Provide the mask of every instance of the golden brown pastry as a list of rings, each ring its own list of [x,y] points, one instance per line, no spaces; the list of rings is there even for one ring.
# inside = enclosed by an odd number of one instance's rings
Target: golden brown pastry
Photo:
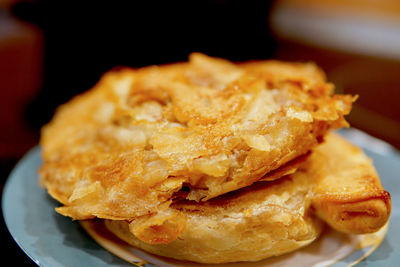
[[[346,233],[361,234],[374,232],[380,229],[388,220],[391,210],[391,202],[389,193],[383,189],[377,173],[370,159],[363,153],[361,149],[351,144],[346,140],[335,135],[331,134],[326,137],[326,142],[318,147],[304,166],[314,179],[315,183],[313,191],[313,204],[318,215],[322,218],[331,226],[337,230]]]
[[[259,182],[247,187],[204,202],[184,201],[173,204],[165,216],[167,220],[163,220],[159,213],[159,221],[154,223],[143,230],[139,222],[135,221],[130,224],[126,221],[106,220],[105,224],[108,229],[121,239],[134,246],[155,254],[182,260],[187,260],[204,263],[221,263],[243,261],[257,261],[265,258],[290,252],[309,244],[319,236],[322,228],[322,222],[310,213],[311,181],[306,175],[299,175],[294,178],[289,176],[272,182]],[[173,214],[179,214],[186,222],[185,227],[177,238],[168,243],[154,244],[154,239],[162,237],[170,237],[170,229],[176,229],[170,221],[175,219],[176,215],[170,217],[168,213]],[[153,241],[153,245],[141,240]],[[141,238],[135,236],[132,231]]]
[[[132,245],[158,255],[206,263],[215,263],[258,260],[292,251],[310,243],[320,234],[321,221],[313,216],[317,214],[339,231],[349,233],[368,233],[379,230],[388,220],[390,213],[390,196],[382,187],[371,162],[361,150],[335,134],[328,134],[325,143],[317,147],[313,153],[295,173],[272,182],[259,182],[247,187],[205,202],[198,203],[186,200],[175,203],[163,214],[159,215],[150,225],[148,220],[137,220],[132,222],[109,220],[105,221],[106,227],[120,238]],[[179,235],[172,238],[175,233],[171,233],[177,220],[186,221],[185,227],[179,229]],[[182,221],[178,225],[185,225]]]
[[[154,216],[167,210],[182,187],[189,189],[185,197],[192,200],[203,201],[252,184],[271,172],[311,150],[315,147],[329,129],[346,125],[343,116],[349,112],[353,98],[347,95],[333,95],[333,86],[326,82],[324,74],[313,64],[287,63],[273,61],[253,62],[237,64],[199,54],[191,54],[189,62],[136,69],[124,69],[107,73],[93,89],[77,97],[59,108],[53,120],[43,128],[41,142],[44,163],[40,171],[41,183],[51,195],[63,204],[57,211],[74,219],[103,218],[121,220],[131,220],[145,216]]]

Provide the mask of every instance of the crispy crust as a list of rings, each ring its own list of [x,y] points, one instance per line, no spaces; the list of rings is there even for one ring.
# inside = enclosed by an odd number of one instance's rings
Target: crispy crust
[[[53,197],[60,201],[64,206],[57,209],[59,213],[76,219],[99,218],[129,220],[167,210],[172,198],[184,185],[191,189],[187,199],[203,201],[254,183],[270,172],[312,149],[329,129],[346,125],[343,116],[349,112],[353,98],[347,95],[332,95],[333,86],[325,81],[324,73],[312,64],[296,64],[271,61],[236,64],[198,54],[192,54],[188,63],[183,63],[137,69],[124,69],[107,73],[93,89],[60,107],[52,121],[43,128],[41,141],[44,163],[40,171],[41,183]]]
[[[315,182],[313,204],[317,214],[336,230],[347,233],[360,234],[375,232],[381,228],[388,220],[391,212],[391,200],[390,195],[382,186],[377,173],[370,159],[363,153],[361,149],[351,144],[346,140],[336,135],[331,134],[326,137],[326,142],[319,147],[311,156],[308,162],[308,165],[304,166],[312,176]]]
[[[305,229],[313,225],[311,213],[317,215],[338,231],[349,233],[363,234],[377,231],[389,220],[391,207],[390,196],[382,187],[371,161],[361,150],[335,134],[329,134],[326,138],[326,142],[316,148],[312,154],[300,168],[294,173],[272,182],[259,182],[252,185],[223,195],[205,202],[198,203],[193,201],[184,200],[174,203],[165,212],[150,216],[146,216],[129,222],[130,231],[129,237],[118,236],[130,243],[157,254],[166,255],[171,252],[171,248],[176,249],[176,243],[181,247],[186,256],[175,256],[183,258],[195,260],[186,255],[194,252],[183,250],[185,246],[194,247],[208,255],[213,253],[207,250],[209,240],[213,240],[212,235],[224,240],[230,240],[230,236],[242,236],[244,231],[253,227],[251,222],[256,221],[262,224],[256,227],[260,232],[245,242],[260,243],[271,249],[271,254],[267,251],[246,255],[250,261],[255,257],[261,258],[267,255],[275,255],[274,244],[285,243],[284,239],[272,239],[267,241],[257,237],[261,232],[276,231],[299,231],[298,226],[292,226],[292,222],[296,220],[301,220]],[[219,255],[228,254],[239,255],[242,248],[228,249],[222,245],[215,253]],[[128,222],[110,222],[110,224],[122,226]],[[213,233],[215,227],[220,234]],[[297,236],[289,239],[300,240]],[[227,248],[232,241],[227,241]],[[168,244],[162,247],[157,244]],[[199,243],[192,246],[191,242]],[[291,222],[285,225],[286,220]]]
[[[130,223],[123,221],[108,220],[104,223],[108,229],[120,238],[130,244],[155,254],[183,260],[187,260],[204,263],[221,263],[243,261],[257,261],[269,257],[287,253],[309,244],[318,237],[322,226],[321,221],[310,214],[310,180],[305,176],[294,179],[288,176],[273,182],[259,182],[243,189],[210,200],[206,202],[182,201],[171,206],[171,210],[186,218],[185,229],[179,237],[168,244],[143,242],[142,236],[137,237],[132,232],[132,224],[136,226],[137,222]],[[147,232],[150,236],[165,236],[164,228],[166,224],[165,221],[152,229],[153,233]],[[171,223],[169,219],[165,220]]]

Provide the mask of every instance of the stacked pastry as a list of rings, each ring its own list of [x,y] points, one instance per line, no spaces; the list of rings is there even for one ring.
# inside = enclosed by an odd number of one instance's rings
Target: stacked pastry
[[[332,84],[326,82],[323,72],[311,63],[287,63],[275,61],[246,62],[237,64],[199,54],[191,54],[189,62],[135,69],[124,68],[106,73],[95,87],[60,107],[52,121],[43,128],[41,142],[44,163],[40,170],[40,182],[48,190],[49,194],[64,205],[55,210],[76,220],[102,219],[109,230],[128,243],[152,253],[178,259],[207,263],[253,261],[289,252],[311,243],[320,234],[322,223],[326,222],[336,230],[348,233],[367,233],[377,231],[386,223],[390,214],[390,196],[382,187],[372,164],[362,151],[329,130],[348,125],[343,117],[350,112],[354,97],[347,95],[334,95]]]

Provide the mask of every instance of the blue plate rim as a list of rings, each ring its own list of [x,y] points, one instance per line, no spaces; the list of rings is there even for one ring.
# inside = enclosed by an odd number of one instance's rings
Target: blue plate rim
[[[5,224],[9,232],[13,239],[26,255],[35,263],[39,266],[43,266],[40,261],[35,255],[33,255],[29,248],[25,247],[23,240],[19,240],[18,235],[15,231],[16,231],[10,221],[7,210],[8,210],[7,203],[8,196],[11,194],[10,189],[11,186],[19,169],[33,156],[40,153],[41,147],[38,145],[29,150],[21,159],[15,166],[8,177],[4,186],[2,194],[2,211]],[[400,151],[393,146],[386,142],[370,135],[364,132],[354,128],[340,129],[339,132],[341,134],[357,145],[361,146],[361,148],[370,150],[375,153],[385,156],[395,156],[400,157]],[[362,144],[354,142],[354,135],[361,136],[363,139]],[[364,142],[368,142],[368,148],[366,148],[366,143]],[[351,136],[348,135],[353,135],[353,139]]]

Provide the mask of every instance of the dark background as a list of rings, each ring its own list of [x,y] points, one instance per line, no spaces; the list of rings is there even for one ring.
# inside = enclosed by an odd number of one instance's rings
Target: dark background
[[[48,0],[0,1],[0,178],[1,192],[9,173],[16,163],[27,151],[38,143],[41,127],[51,119],[57,106],[67,101],[73,96],[92,87],[103,73],[117,66],[138,67],[187,60],[189,53],[196,51],[236,61],[273,58],[294,61],[314,61],[326,71],[329,80],[335,83],[339,92],[361,95],[349,117],[351,124],[400,148],[400,57],[387,57],[331,46],[327,47],[315,44],[319,37],[317,33],[297,38],[289,38],[297,33],[296,24],[292,25],[293,32],[289,32],[284,26],[293,22],[282,20],[278,24],[274,18],[278,18],[288,10],[295,10],[294,14],[299,20],[314,18],[317,26],[323,27],[326,17],[337,16],[337,20],[361,16],[364,21],[386,25],[392,31],[400,33],[400,2],[396,0],[330,0],[324,1],[310,0],[240,1],[221,0],[189,1],[60,1]],[[9,259],[15,265],[35,266],[17,246],[9,234],[1,218],[1,239],[5,245],[3,262]],[[343,40],[341,33],[344,27],[336,28],[334,23],[328,27],[337,40]],[[366,39],[361,42],[368,43],[371,39]],[[390,17],[390,24],[385,22]]]
[[[45,37],[44,74],[43,86],[39,94],[27,109],[27,120],[36,129],[49,120],[55,107],[66,101],[72,96],[93,86],[101,74],[116,66],[121,65],[136,67],[187,60],[188,54],[193,51],[200,51],[210,55],[224,57],[233,60],[244,60],[254,58],[267,58],[272,56],[274,44],[267,27],[267,15],[271,1],[246,1],[242,2],[226,1],[119,1],[93,2],[79,1],[75,6],[68,2],[64,5],[53,5],[52,1],[43,1],[27,5],[16,5],[13,12],[19,17],[36,23],[43,32]]]

